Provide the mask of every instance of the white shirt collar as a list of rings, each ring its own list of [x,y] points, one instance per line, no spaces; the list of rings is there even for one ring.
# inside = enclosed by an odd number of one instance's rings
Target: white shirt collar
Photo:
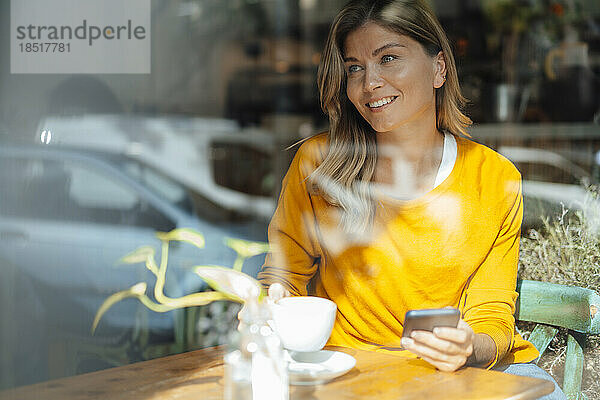
[[[437,174],[434,185],[434,188],[441,184],[451,173],[457,158],[457,143],[455,137],[451,134],[445,131],[444,136],[444,146],[443,151],[442,158]]]

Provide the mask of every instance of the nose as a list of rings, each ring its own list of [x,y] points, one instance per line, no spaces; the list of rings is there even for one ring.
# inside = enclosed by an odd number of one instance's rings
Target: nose
[[[383,80],[379,71],[375,68],[371,67],[372,68],[366,68],[364,78],[363,89],[367,92],[372,91],[383,86]]]

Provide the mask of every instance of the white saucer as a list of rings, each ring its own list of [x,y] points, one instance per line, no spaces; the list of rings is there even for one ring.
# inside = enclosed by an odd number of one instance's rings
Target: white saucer
[[[314,385],[323,383],[340,376],[346,373],[354,367],[356,363],[355,358],[342,352],[335,351],[321,350],[322,351],[304,353],[300,352],[290,352],[286,351],[286,358],[288,362],[289,380],[292,385]]]

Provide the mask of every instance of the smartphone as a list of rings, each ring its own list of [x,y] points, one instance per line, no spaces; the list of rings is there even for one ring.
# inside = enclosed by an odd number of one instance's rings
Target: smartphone
[[[413,330],[419,330],[432,331],[436,327],[457,327],[460,316],[459,310],[455,308],[441,308],[437,309],[431,309],[411,310],[406,313],[404,323],[403,332],[402,337],[409,337]]]

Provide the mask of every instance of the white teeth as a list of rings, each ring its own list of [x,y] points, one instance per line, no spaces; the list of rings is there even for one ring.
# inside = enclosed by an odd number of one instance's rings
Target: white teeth
[[[374,102],[368,103],[368,106],[373,108],[382,106],[389,103],[394,100],[394,97],[387,97]]]

